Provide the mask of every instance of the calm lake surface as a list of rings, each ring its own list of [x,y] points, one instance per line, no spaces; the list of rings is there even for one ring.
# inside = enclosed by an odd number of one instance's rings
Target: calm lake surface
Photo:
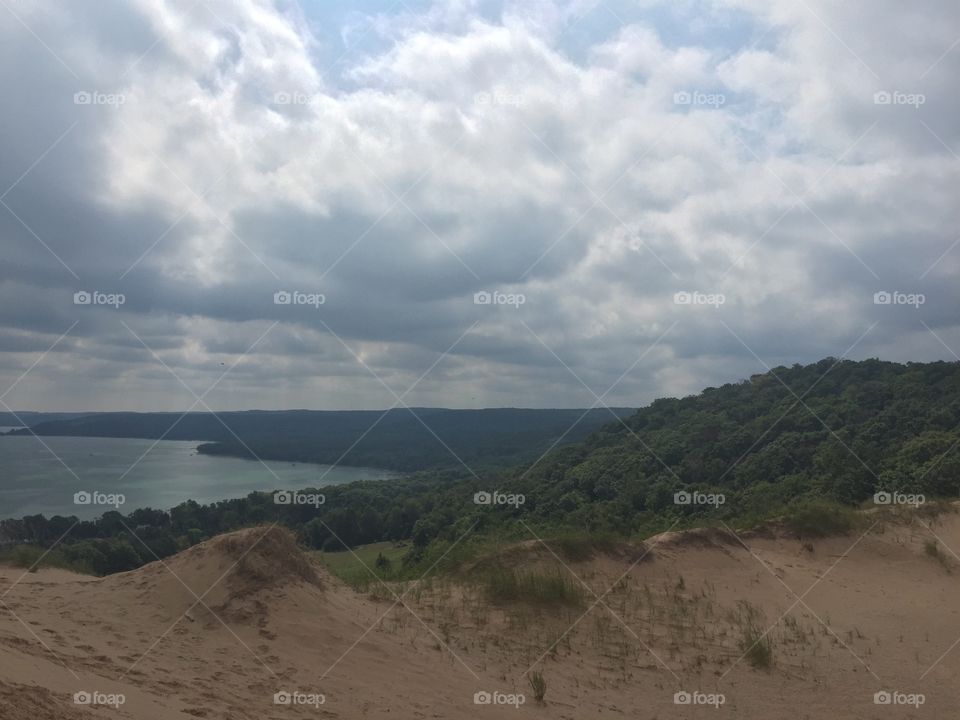
[[[237,458],[198,455],[195,449],[199,442],[162,440],[152,447],[154,440],[68,437],[42,437],[48,449],[34,436],[0,437],[0,518],[20,517],[29,514],[60,515],[91,519],[114,507],[74,504],[74,494],[80,491],[124,494],[126,502],[118,511],[126,513],[138,508],[168,509],[188,499],[203,503],[244,496],[255,490],[297,489],[395,477],[396,473],[371,468],[339,467],[301,463],[266,461],[267,469],[260,462]]]

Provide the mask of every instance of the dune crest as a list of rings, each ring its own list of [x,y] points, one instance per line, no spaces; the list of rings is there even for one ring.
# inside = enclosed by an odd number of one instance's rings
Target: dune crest
[[[522,543],[455,576],[356,592],[316,565],[285,529],[260,527],[224,535],[138,570],[95,580],[58,571],[0,568],[0,585],[7,594],[0,609],[0,719],[76,720],[96,716],[135,720],[353,718],[442,717],[465,720],[481,714],[490,718],[693,717],[786,719],[832,717],[869,718],[906,716],[914,707],[880,708],[875,693],[923,701],[925,712],[946,717],[960,699],[953,680],[960,658],[950,647],[960,635],[960,613],[953,609],[960,563],[948,549],[960,546],[960,516],[952,508],[936,516],[869,514],[867,526],[850,535],[803,540],[775,531],[735,535],[723,528],[662,534],[624,552],[617,548],[563,564],[539,543]],[[116,708],[94,708],[73,702],[77,692],[124,698]],[[527,671],[534,668],[546,679],[546,706],[535,703]],[[476,698],[511,698],[520,705],[475,705]],[[494,577],[500,596],[491,596],[482,578]],[[681,702],[720,702],[717,707],[688,708]]]

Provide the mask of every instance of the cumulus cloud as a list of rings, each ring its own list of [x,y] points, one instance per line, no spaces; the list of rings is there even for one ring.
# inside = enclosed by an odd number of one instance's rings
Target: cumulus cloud
[[[587,406],[603,393],[608,404],[633,405],[761,372],[765,365],[811,361],[829,355],[927,360],[960,353],[957,323],[959,125],[953,79],[960,68],[960,10],[947,1],[924,4],[713,0],[682,2],[440,2],[341,10],[277,0],[144,0],[80,8],[64,0],[45,0],[0,7],[0,229],[5,261],[0,268],[0,379],[8,406],[34,409],[185,409],[201,393],[229,369],[207,400],[213,407],[386,407],[425,373],[405,401],[417,406]],[[123,303],[74,303],[82,291],[123,297]],[[920,303],[874,301],[877,292],[923,295]]]

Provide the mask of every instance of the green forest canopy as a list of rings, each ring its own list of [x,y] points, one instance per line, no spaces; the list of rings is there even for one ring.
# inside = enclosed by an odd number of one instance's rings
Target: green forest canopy
[[[91,523],[70,518],[36,516],[0,522],[0,542],[49,546],[66,532],[58,553],[99,573],[130,569],[216,534],[258,523],[279,522],[295,530],[306,545],[329,550],[386,540],[411,540],[408,562],[416,564],[471,531],[476,538],[522,536],[527,527],[541,532],[629,535],[713,519],[759,518],[811,499],[855,506],[883,490],[954,498],[960,489],[960,458],[955,450],[960,438],[960,363],[901,364],[871,360],[858,362],[829,358],[808,366],[783,367],[683,399],[661,399],[623,419],[613,421],[578,444],[557,449],[534,464],[527,463],[505,470],[469,471],[463,467],[419,473],[404,478],[323,488],[324,505],[276,505],[268,492],[203,506],[188,501],[168,512],[142,508],[124,517],[114,511]],[[722,505],[676,505],[673,495],[682,490],[725,498]],[[473,494],[497,490],[523,498],[523,503],[477,505]]]

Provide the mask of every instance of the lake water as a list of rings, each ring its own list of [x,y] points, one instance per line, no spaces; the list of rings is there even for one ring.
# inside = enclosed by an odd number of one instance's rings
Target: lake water
[[[297,489],[395,477],[393,472],[377,469],[266,461],[267,469],[260,462],[237,458],[201,455],[196,453],[197,442],[162,440],[152,447],[154,440],[71,437],[42,437],[48,449],[34,436],[0,437],[0,519],[33,514],[76,516],[82,519],[91,519],[113,508],[100,505],[79,505],[74,503],[74,494],[81,491],[125,495],[125,503],[118,511],[125,513],[140,508],[168,509],[190,498],[202,503],[245,496],[255,490]]]

